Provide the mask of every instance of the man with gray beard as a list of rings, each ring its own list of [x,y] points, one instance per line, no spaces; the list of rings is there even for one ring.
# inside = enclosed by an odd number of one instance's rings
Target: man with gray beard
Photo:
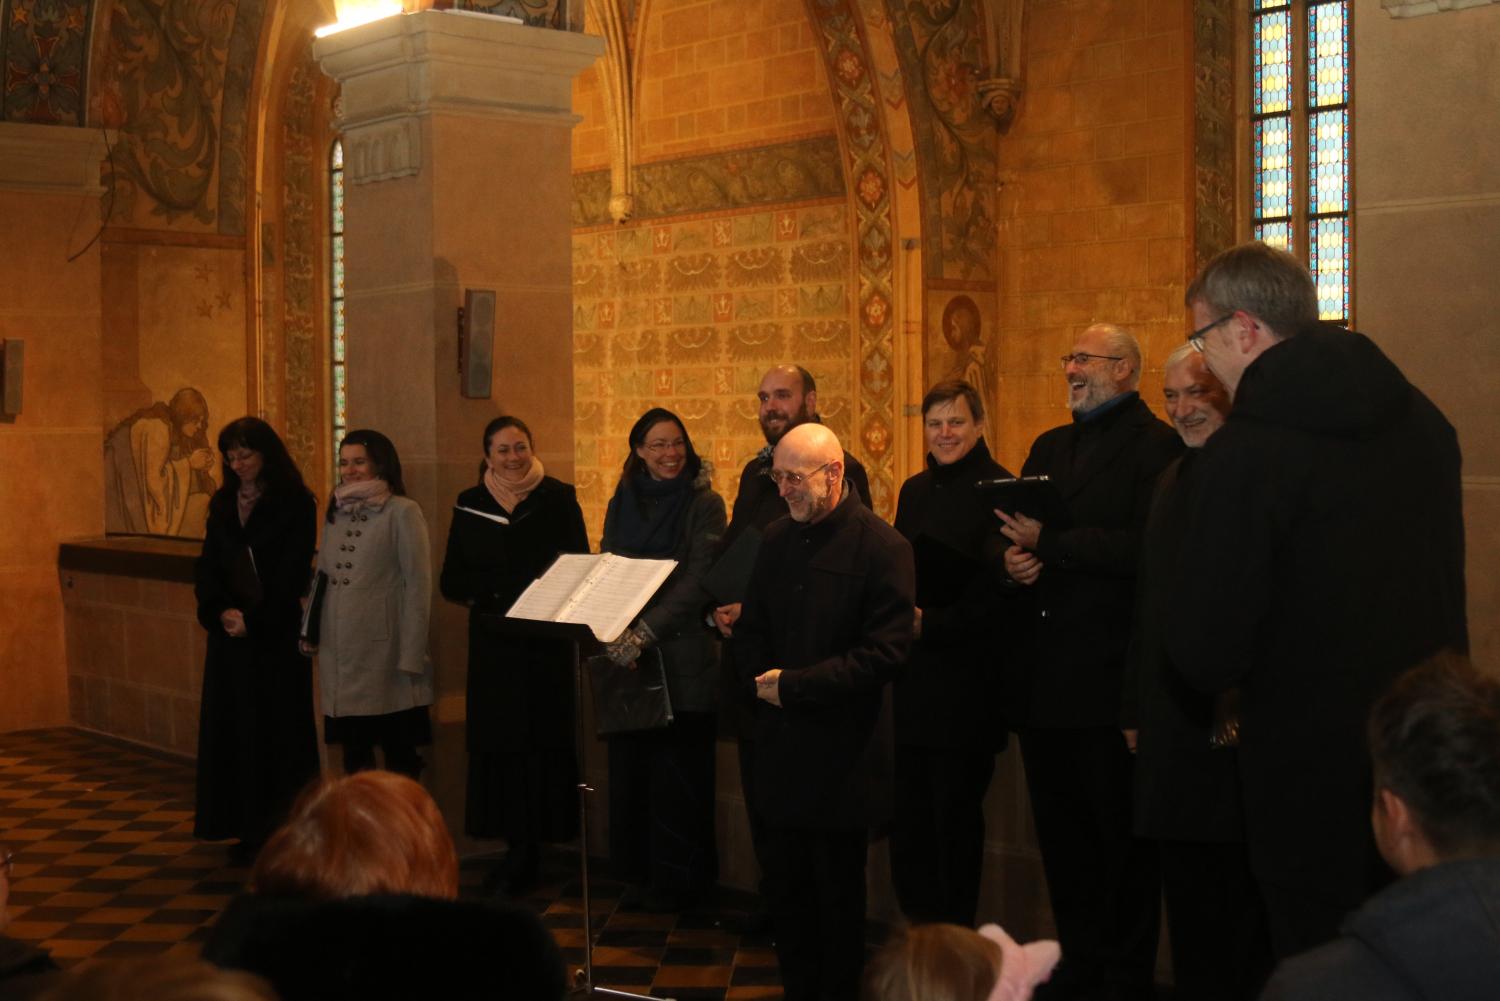
[[[1061,523],[1045,524],[1029,516],[1001,516],[1010,545],[1003,562],[1019,599],[1029,602],[1015,662],[1026,665],[1027,696],[1019,729],[1024,768],[1063,959],[1044,995],[1050,999],[1145,999],[1152,996],[1159,894],[1151,848],[1132,835],[1132,758],[1119,729],[1123,669],[1131,626],[1140,543],[1157,475],[1183,448],[1177,435],[1151,413],[1137,392],[1142,358],[1136,339],[1121,327],[1098,323],[1082,331],[1062,360],[1073,422],[1040,435],[1022,468],[1022,476],[1047,476],[1060,491],[1067,512]]]

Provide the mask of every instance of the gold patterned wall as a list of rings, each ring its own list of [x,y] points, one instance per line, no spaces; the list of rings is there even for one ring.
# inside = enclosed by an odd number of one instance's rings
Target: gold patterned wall
[[[621,226],[578,229],[574,234],[576,479],[590,534],[597,541],[608,501],[626,455],[628,430],[642,412],[658,404],[681,415],[699,453],[713,464],[715,489],[731,504],[742,465],[763,446],[754,395],[766,368],[789,361],[805,365],[818,380],[820,410],[826,423],[847,443],[851,432],[851,383],[855,345],[851,319],[853,273],[847,201],[841,196],[811,202],[633,222]]]

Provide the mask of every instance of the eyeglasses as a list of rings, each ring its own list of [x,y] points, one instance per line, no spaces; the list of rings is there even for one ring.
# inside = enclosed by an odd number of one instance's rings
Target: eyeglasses
[[[1194,331],[1187,340],[1194,350],[1200,353],[1204,351],[1206,334],[1213,329],[1234,317],[1235,313],[1231,312]]]
[[[643,445],[647,451],[653,454],[660,454],[669,450],[682,449],[685,445],[685,439],[680,438],[671,441],[661,440],[647,442]]]
[[[1061,362],[1065,368],[1070,364],[1075,362],[1081,366],[1085,366],[1095,360],[1124,360],[1123,356],[1110,356],[1080,352],[1061,355]]]
[[[778,488],[784,484],[788,484],[794,487],[801,485],[805,480],[827,468],[835,460],[831,460],[806,473],[799,473],[773,469],[769,470],[766,474]]]

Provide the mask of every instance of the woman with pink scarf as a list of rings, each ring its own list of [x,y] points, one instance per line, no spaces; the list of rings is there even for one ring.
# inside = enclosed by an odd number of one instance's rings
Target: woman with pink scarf
[[[385,768],[417,779],[425,763],[416,748],[431,743],[429,708],[434,699],[433,669],[427,651],[432,580],[427,526],[419,505],[406,497],[399,456],[391,440],[374,430],[355,430],[344,436],[339,453],[340,483],[331,497],[317,567],[328,577],[316,647],[304,643],[305,651],[317,654],[326,744],[342,744],[345,773],[375,767],[375,746],[381,747]]]

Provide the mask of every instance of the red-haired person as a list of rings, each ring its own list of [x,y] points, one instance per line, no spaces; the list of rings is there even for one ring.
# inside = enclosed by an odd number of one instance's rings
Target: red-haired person
[[[1039,984],[1046,982],[1060,957],[1058,942],[1046,940],[1020,945],[998,926],[990,923],[975,931],[952,924],[936,923],[910,926],[902,936],[886,946],[871,963],[865,978],[864,1001],[1028,1001]]]

